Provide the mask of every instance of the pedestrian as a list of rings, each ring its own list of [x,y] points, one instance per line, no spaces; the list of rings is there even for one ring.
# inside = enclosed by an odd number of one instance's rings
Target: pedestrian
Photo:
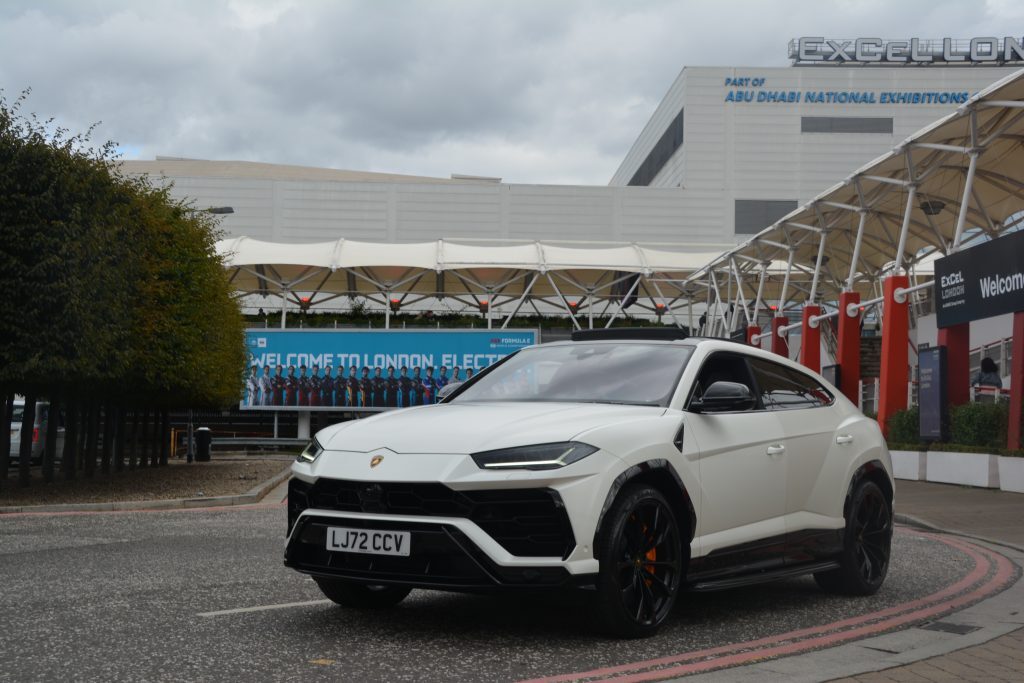
[[[998,366],[990,357],[984,357],[981,361],[981,367],[971,383],[975,386],[987,386],[1002,389],[1002,382]]]

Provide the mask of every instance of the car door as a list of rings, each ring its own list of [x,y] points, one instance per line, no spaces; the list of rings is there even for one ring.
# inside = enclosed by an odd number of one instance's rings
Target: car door
[[[821,507],[813,498],[825,489],[816,485],[826,471],[826,463],[837,435],[840,419],[837,412],[829,407],[833,402],[833,396],[823,385],[808,374],[794,368],[761,358],[751,358],[750,362],[763,406],[780,420],[786,452],[785,470],[786,474],[785,515],[788,551],[794,561],[806,561],[833,553],[838,539],[837,528],[841,528],[842,520],[820,514]]]
[[[701,502],[697,528],[699,558],[695,558],[691,566],[692,578],[772,566],[783,562],[778,550],[785,532],[785,450],[782,442],[783,430],[777,414],[761,409],[759,404],[752,409],[740,412],[689,412],[687,426],[699,449],[698,468]],[[743,383],[756,392],[745,356],[737,353],[715,352],[704,361],[693,386],[690,401],[717,380]]]

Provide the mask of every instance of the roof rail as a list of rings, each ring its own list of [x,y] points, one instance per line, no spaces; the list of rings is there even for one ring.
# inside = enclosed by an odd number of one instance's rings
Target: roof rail
[[[572,341],[621,340],[654,340],[669,341],[686,339],[690,336],[688,330],[684,328],[652,327],[641,327],[637,328],[616,328],[583,330],[573,331],[571,337]]]

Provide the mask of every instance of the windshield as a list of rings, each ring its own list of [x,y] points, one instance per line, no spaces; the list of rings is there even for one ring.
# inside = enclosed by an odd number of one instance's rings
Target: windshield
[[[566,345],[533,347],[519,352],[489,372],[454,398],[453,402],[480,401],[547,401],[590,402],[658,406],[667,406],[692,349],[686,346],[657,344],[595,342]]]

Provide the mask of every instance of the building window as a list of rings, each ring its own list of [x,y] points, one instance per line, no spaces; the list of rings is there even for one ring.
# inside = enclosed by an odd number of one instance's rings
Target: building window
[[[882,117],[801,117],[801,133],[860,133],[893,134],[893,119]]]
[[[683,143],[684,115],[681,109],[627,184],[631,186],[648,186],[673,155]]]
[[[735,224],[734,233],[739,234],[755,234],[774,223],[782,217],[796,209],[798,205],[796,200],[735,200]]]

